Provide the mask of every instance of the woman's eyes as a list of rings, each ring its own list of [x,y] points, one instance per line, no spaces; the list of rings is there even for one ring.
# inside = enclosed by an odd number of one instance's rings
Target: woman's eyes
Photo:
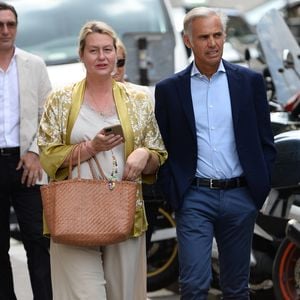
[[[100,52],[100,49],[96,48],[91,48],[89,52],[93,54],[96,53]],[[103,52],[106,53],[111,53],[113,50],[113,48],[103,48]]]
[[[112,52],[113,50],[113,48],[104,48],[104,51],[107,52]]]

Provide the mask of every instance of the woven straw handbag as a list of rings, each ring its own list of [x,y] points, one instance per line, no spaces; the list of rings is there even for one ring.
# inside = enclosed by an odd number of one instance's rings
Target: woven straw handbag
[[[48,226],[53,241],[58,243],[82,246],[97,246],[113,244],[123,241],[129,238],[133,225],[136,205],[137,193],[137,183],[132,181],[111,181],[107,180],[97,159],[94,157],[96,164],[103,179],[97,179],[90,159],[89,164],[94,179],[82,179],[80,173],[80,147],[78,153],[78,178],[72,178],[72,159],[73,153],[70,155],[69,176],[67,180],[59,181],[53,181],[48,184],[41,187],[41,192],[45,219]]]

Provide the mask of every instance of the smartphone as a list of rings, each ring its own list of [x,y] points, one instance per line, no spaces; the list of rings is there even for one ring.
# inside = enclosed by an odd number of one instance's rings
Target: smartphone
[[[120,135],[124,140],[124,136],[122,128],[120,124],[116,124],[118,125],[113,125],[109,127],[106,127],[102,130],[104,130],[104,134],[107,135],[112,134],[116,135]]]

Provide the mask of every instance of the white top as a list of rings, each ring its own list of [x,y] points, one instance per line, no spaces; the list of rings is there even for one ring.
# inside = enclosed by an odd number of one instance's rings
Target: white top
[[[20,114],[19,93],[18,76],[16,60],[16,56],[14,55],[11,61],[7,70],[5,71],[0,68],[0,148],[12,147],[16,147],[20,145],[19,135],[20,129]]]
[[[74,144],[93,139],[96,134],[103,128],[113,125],[120,124],[120,122],[116,113],[110,116],[104,116],[94,110],[87,104],[83,101],[78,117],[75,122],[71,135],[71,143]],[[124,143],[114,148],[113,147],[113,151],[107,151],[99,152],[96,156],[107,178],[110,179],[111,173],[113,169],[113,155],[115,156],[117,163],[117,168],[118,172],[116,175],[117,179],[121,181],[124,170],[125,158],[124,147]],[[90,168],[87,162],[81,162],[81,178],[92,178],[92,175],[90,171]],[[77,167],[73,168],[72,176],[73,178],[77,177]],[[97,170],[95,165],[94,169]],[[100,176],[99,172],[96,173]]]

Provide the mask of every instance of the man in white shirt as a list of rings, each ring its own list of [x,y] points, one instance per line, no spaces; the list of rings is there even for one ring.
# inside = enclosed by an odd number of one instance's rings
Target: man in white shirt
[[[39,121],[43,108],[44,101],[51,90],[50,82],[45,64],[40,58],[15,47],[15,40],[17,32],[18,21],[17,14],[13,6],[0,2],[0,166],[0,285],[0,298],[9,300],[16,299],[14,291],[12,271],[9,256],[10,232],[9,228],[10,206],[14,207],[18,220],[23,243],[27,255],[29,272],[33,294],[35,300],[52,300],[52,293],[50,275],[49,241],[43,235],[42,203],[40,193],[40,184],[47,182],[40,164],[36,137]]]

